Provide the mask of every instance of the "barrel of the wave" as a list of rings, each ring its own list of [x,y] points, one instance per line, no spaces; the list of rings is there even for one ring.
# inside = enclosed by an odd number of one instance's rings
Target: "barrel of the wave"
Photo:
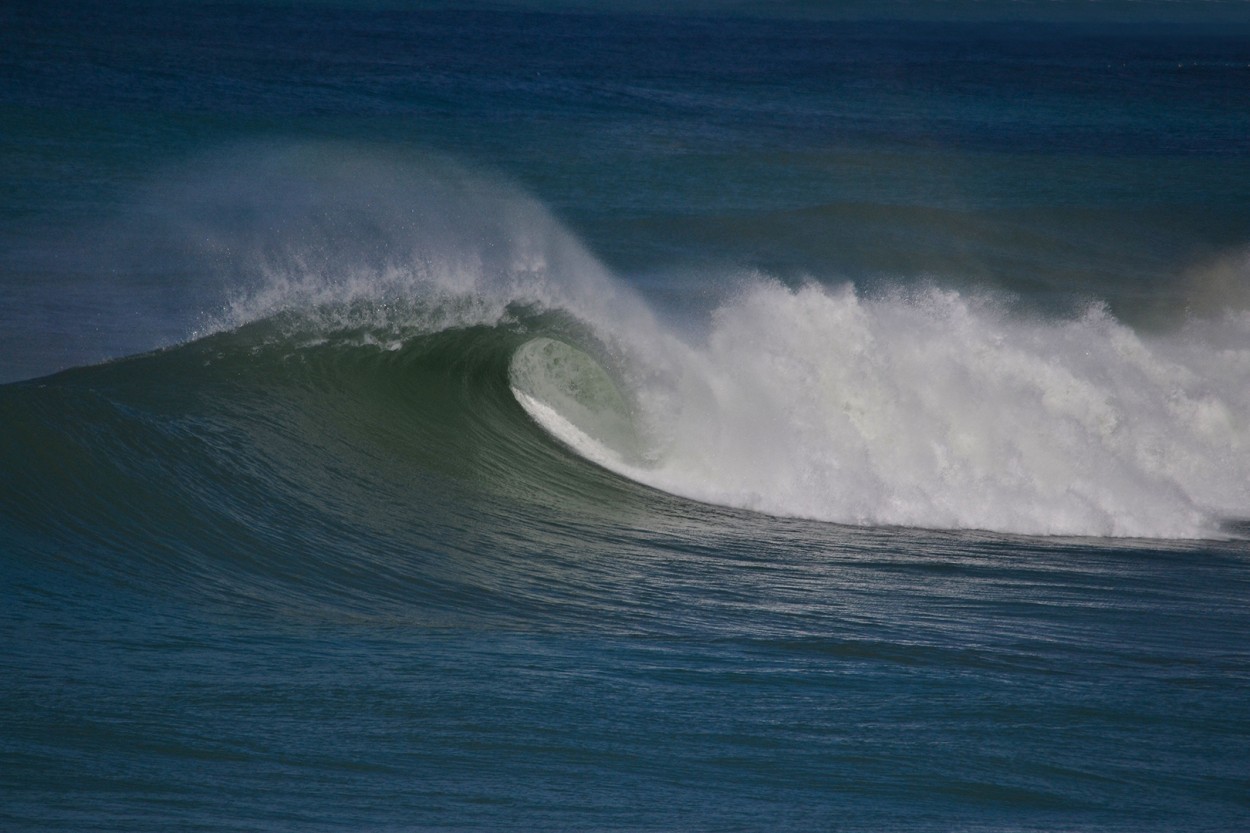
[[[552,436],[576,453],[610,469],[635,466],[644,461],[644,443],[633,417],[634,410],[613,375],[598,361],[582,349],[552,338],[538,337],[523,344],[513,355],[510,368],[510,383],[514,396],[530,416]]]

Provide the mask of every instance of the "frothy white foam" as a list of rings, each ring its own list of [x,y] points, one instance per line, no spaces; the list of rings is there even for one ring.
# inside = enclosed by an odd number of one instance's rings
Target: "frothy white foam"
[[[1070,321],[1029,320],[992,303],[937,289],[868,300],[852,290],[811,286],[796,291],[762,281],[719,310],[706,340],[694,345],[652,339],[638,349],[654,370],[635,390],[641,417],[655,444],[655,466],[632,465],[598,447],[587,456],[634,479],[687,497],[771,513],[849,523],[987,529],[1025,533],[1193,538],[1214,533],[1217,519],[1250,515],[1250,316],[1231,317],[1165,338],[1144,338],[1097,307]],[[559,434],[561,427],[530,411]]]

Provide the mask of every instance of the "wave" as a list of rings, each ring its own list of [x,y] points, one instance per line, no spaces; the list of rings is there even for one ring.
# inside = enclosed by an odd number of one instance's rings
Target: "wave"
[[[866,294],[849,285],[786,286],[765,276],[725,276],[738,289],[701,322],[661,321],[629,287],[600,264],[545,208],[519,192],[441,161],[403,164],[339,144],[269,149],[232,177],[183,177],[200,212],[173,211],[240,289],[191,342],[166,351],[3,388],[6,419],[34,452],[9,444],[10,470],[38,473],[23,505],[54,504],[68,483],[94,482],[101,493],[122,473],[139,495],[126,510],[146,516],[172,492],[182,491],[179,513],[196,515],[189,491],[226,507],[248,523],[263,523],[239,501],[278,504],[306,530],[337,524],[344,516],[402,528],[440,489],[460,490],[466,506],[490,502],[492,512],[546,511],[594,515],[648,507],[650,489],[709,504],[841,524],[987,530],[1024,534],[1187,538],[1217,535],[1250,510],[1250,315],[1232,312],[1162,334],[1138,333],[1097,305],[1072,318],[1038,317],[998,299],[932,286]],[[67,438],[85,437],[51,462],[39,456]]]

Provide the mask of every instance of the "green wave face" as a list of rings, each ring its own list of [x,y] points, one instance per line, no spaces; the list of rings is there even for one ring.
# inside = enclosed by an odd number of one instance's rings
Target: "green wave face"
[[[534,553],[581,553],[647,514],[647,525],[663,529],[667,508],[681,502],[614,475],[571,452],[529,416],[513,394],[520,385],[559,409],[615,453],[630,454],[634,443],[623,398],[603,368],[569,340],[567,328],[550,315],[516,310],[505,322],[384,338],[363,330],[321,331],[271,319],[176,348],[0,388],[6,438],[1,445],[0,524],[10,542],[30,541],[122,584],[225,597],[242,593],[264,607],[329,610],[336,616],[395,616],[437,623],[523,615],[533,599],[508,589],[539,582],[551,593],[570,592],[560,567]]]

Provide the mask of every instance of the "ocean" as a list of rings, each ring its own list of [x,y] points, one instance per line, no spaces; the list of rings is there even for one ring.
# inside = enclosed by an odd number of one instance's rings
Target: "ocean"
[[[0,822],[4,831],[1250,831],[1250,5],[1240,2],[976,3],[527,2],[67,3],[0,7]]]

